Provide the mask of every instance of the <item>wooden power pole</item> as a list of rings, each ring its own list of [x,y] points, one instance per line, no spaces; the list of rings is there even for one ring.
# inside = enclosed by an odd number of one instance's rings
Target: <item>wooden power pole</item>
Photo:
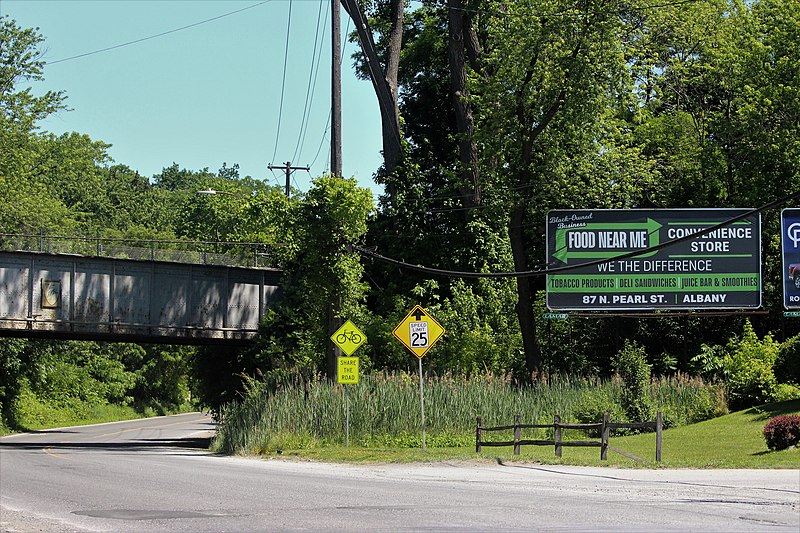
[[[341,75],[340,0],[332,0],[332,90],[331,113],[332,126],[331,141],[331,172],[334,176],[342,177],[342,151],[341,128]]]
[[[285,194],[287,198],[290,196],[290,181],[291,175],[294,170],[300,170],[311,171],[309,166],[300,167],[291,165],[291,162],[287,162],[283,165],[277,166],[270,164],[266,165],[269,170],[274,170],[279,169],[285,171]]]

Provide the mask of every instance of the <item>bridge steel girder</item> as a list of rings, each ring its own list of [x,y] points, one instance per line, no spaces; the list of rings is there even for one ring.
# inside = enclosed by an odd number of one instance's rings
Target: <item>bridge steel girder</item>
[[[0,336],[184,344],[246,344],[254,338],[263,314],[279,296],[282,271],[275,269],[235,267],[27,252],[0,252]]]

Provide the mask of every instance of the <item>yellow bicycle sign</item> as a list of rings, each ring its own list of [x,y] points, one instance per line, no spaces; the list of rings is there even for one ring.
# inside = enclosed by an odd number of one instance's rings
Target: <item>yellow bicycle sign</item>
[[[348,356],[352,355],[366,340],[365,334],[358,329],[350,320],[347,320],[338,330],[331,335],[331,340]]]

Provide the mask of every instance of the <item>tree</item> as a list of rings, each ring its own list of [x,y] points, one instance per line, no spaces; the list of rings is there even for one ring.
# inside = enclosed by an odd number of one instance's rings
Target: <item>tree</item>
[[[402,144],[398,103],[398,71],[402,44],[404,11],[404,0],[378,0],[376,8],[388,13],[388,31],[384,32],[384,40],[382,49],[385,53],[381,62],[377,51],[369,21],[357,0],[342,0],[342,4],[354,24],[363,56],[363,65],[366,71],[363,75],[371,80],[378,100],[382,123],[382,136],[385,174],[391,175],[402,156]]]
[[[49,196],[46,185],[33,178],[30,173],[38,165],[41,137],[36,131],[38,121],[59,110],[65,109],[63,93],[50,91],[40,96],[35,96],[30,87],[21,87],[24,83],[43,79],[44,64],[41,47],[44,38],[34,29],[22,29],[8,16],[0,16],[0,226],[6,231],[23,231],[27,228],[50,228],[62,225],[71,225],[64,204]]]
[[[462,192],[465,198],[464,203],[469,207],[480,205],[480,192],[478,154],[477,146],[474,137],[474,117],[467,82],[466,55],[470,58],[473,71],[480,75],[482,72],[480,43],[472,21],[472,13],[466,9],[463,0],[448,0],[448,28],[449,32],[448,49],[451,95],[456,118],[462,179]],[[467,215],[472,211],[466,210]]]
[[[569,207],[585,195],[591,174],[581,170],[596,161],[607,147],[603,146],[606,111],[624,89],[625,64],[619,37],[621,24],[616,14],[617,3],[613,1],[572,3],[529,0],[509,4],[492,2],[487,10],[491,13],[486,27],[492,46],[485,52],[484,61],[491,76],[474,78],[476,107],[481,115],[476,121],[485,175],[489,173],[508,189],[508,230],[515,271],[531,271],[531,257],[542,257],[541,239],[525,234],[532,221],[542,221],[548,208]],[[517,282],[517,310],[528,372],[539,369],[540,355],[533,311],[533,296],[537,287],[529,277],[518,277]]]
[[[64,101],[66,96],[61,92],[50,91],[40,96],[34,96],[30,87],[19,89],[19,83],[43,79],[44,64],[43,53],[40,46],[44,39],[36,29],[23,29],[7,16],[0,16],[0,120],[1,130],[29,133],[35,129],[36,122],[59,110],[65,109]]]
[[[22,381],[27,370],[23,355],[27,342],[23,339],[0,339],[0,426],[16,428],[18,424],[16,417],[16,404],[23,385]]]
[[[192,364],[202,402],[215,409],[235,398],[236,391],[241,391],[248,378],[262,376],[289,368],[311,373],[322,372],[332,379],[336,371],[336,362],[331,350],[327,330],[331,301],[337,302],[340,316],[355,319],[365,315],[364,302],[366,287],[362,280],[363,270],[359,256],[348,245],[361,243],[366,231],[367,219],[373,208],[371,193],[358,187],[355,180],[328,175],[314,179],[311,190],[290,199],[281,194],[274,195],[271,209],[276,236],[283,245],[278,248],[284,272],[281,288],[281,295],[263,319],[258,339],[251,349],[244,350],[204,349],[199,351]]]
[[[329,324],[331,313],[338,313],[337,318],[352,316],[359,312],[367,289],[362,280],[363,270],[358,254],[347,247],[353,244],[359,244],[365,235],[368,216],[372,210],[372,198],[369,190],[358,188],[354,179],[343,179],[332,176],[324,176],[314,180],[312,188],[304,195],[298,209],[295,261],[291,280],[305,294],[303,306],[312,322],[306,326],[313,333],[314,343],[327,356],[322,367],[330,379],[336,374],[336,359],[324,324]],[[330,307],[330,302],[337,302],[335,311]]]

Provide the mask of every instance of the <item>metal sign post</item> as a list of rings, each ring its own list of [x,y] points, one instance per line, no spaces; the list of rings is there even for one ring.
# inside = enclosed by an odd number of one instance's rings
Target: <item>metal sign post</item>
[[[393,335],[417,357],[419,362],[420,398],[422,437],[422,449],[426,450],[425,431],[424,397],[422,359],[430,348],[441,338],[445,331],[443,327],[431,316],[418,305],[393,329]]]
[[[337,382],[344,385],[346,410],[346,447],[349,447],[349,425],[350,415],[349,384],[357,384],[359,379],[359,359],[356,357],[350,357],[366,340],[366,336],[348,319],[338,330],[331,335],[331,340],[349,357],[338,357],[337,372]]]
[[[426,451],[425,428],[425,420],[424,399],[423,382],[422,361],[422,357],[418,358],[419,364],[419,371],[420,393],[421,422],[422,434],[422,449]]]

